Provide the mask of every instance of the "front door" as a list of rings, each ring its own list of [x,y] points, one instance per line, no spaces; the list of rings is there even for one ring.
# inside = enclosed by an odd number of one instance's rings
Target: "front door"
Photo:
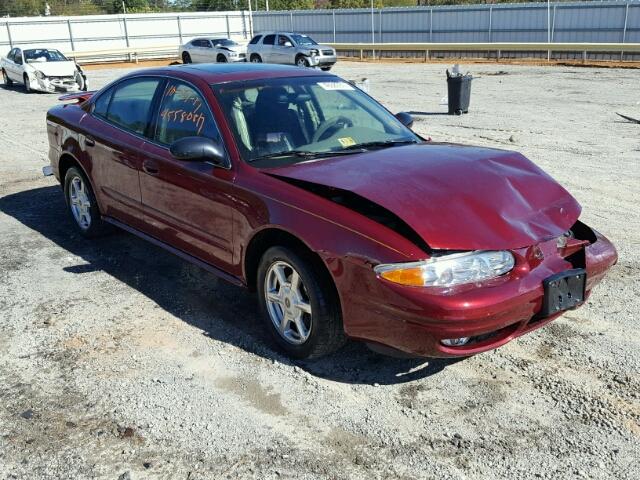
[[[293,64],[295,60],[294,50],[293,44],[290,38],[284,35],[278,35],[276,44],[273,48],[273,62],[281,64]]]
[[[192,136],[203,136],[222,142],[211,111],[199,91],[193,86],[178,80],[170,80],[165,87],[159,109],[156,113],[155,126],[151,141],[146,142],[143,148],[145,156],[140,177],[140,182],[145,220],[149,233],[159,239],[206,262],[228,271],[232,264],[232,206],[233,172],[202,161],[181,161],[174,158],[169,151],[170,144],[181,138]]]

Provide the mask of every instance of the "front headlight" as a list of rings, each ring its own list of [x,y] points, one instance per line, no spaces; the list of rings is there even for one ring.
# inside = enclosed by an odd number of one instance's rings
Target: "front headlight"
[[[45,76],[41,71],[36,70],[35,73],[36,78],[42,80],[46,77]]]
[[[509,272],[514,267],[515,261],[513,255],[507,251],[475,251],[439,256],[423,261],[417,262],[394,264],[383,264],[376,266],[374,270],[378,276],[394,283],[411,286],[440,287],[449,287],[464,284],[475,283],[494,278]]]
[[[228,54],[232,57],[234,57],[238,56],[238,53],[237,52],[231,52]]]

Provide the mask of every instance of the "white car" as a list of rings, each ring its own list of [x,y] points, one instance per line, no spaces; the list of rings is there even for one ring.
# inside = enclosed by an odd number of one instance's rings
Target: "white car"
[[[6,57],[0,58],[0,67],[5,85],[11,85],[15,83],[23,84],[26,92],[36,90],[46,92],[74,92],[87,90],[87,82],[86,77],[80,66],[75,62],[66,58],[59,50],[36,47],[32,48],[15,48],[11,49]]]
[[[246,45],[242,45],[228,38],[200,37],[192,40],[180,47],[180,56],[184,64],[193,63],[218,63],[246,61]]]

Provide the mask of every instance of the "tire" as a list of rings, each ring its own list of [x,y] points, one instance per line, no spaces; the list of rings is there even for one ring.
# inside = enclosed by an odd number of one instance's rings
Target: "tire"
[[[24,87],[25,93],[32,93],[33,91],[30,86],[30,83],[27,74],[24,74],[23,77]]]
[[[216,59],[217,63],[227,63],[228,60],[227,59],[225,55],[221,54],[219,54]]]
[[[252,54],[250,58],[250,62],[253,63],[262,63],[262,61],[261,57],[257,54]]]
[[[266,327],[277,344],[288,356],[299,359],[314,359],[336,351],[346,342],[337,294],[329,275],[307,255],[301,254],[284,247],[272,247],[265,252],[258,267],[257,281],[259,301]],[[298,274],[299,282],[295,282],[294,273]],[[284,325],[279,329],[275,324]]]
[[[321,70],[324,71],[330,71],[332,67],[333,66],[327,66],[325,67],[321,67]]]
[[[11,86],[13,85],[13,81],[9,78],[5,70],[3,69],[2,68],[3,84],[7,86]]]
[[[182,55],[182,60],[184,64],[188,64],[192,63],[192,60],[189,53],[187,52],[183,52]]]
[[[310,64],[307,57],[303,55],[298,55],[295,60],[295,62],[296,66],[301,67],[305,67],[305,68],[310,66]]]
[[[90,184],[83,172],[78,167],[71,167],[67,172],[64,179],[64,193],[70,216],[74,223],[80,234],[87,238],[93,238],[103,235],[108,232],[109,228],[101,218],[96,199]],[[78,189],[82,184],[84,194],[80,194]],[[83,211],[88,216],[88,220],[85,215],[82,215]]]

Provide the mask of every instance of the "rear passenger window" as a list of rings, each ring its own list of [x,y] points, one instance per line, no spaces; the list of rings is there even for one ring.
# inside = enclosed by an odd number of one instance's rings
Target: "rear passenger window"
[[[109,105],[106,117],[108,120],[133,132],[140,134],[144,134],[148,123],[152,101],[160,80],[152,78],[140,78],[125,81],[116,86]]]
[[[268,45],[274,45],[275,37],[275,35],[266,35],[264,39],[263,44]]]
[[[197,136],[204,136],[220,142],[220,135],[210,110],[199,92],[192,87],[180,81],[172,80],[166,86],[158,114],[155,139],[160,143],[168,145],[184,137]]]
[[[252,40],[248,43],[251,44],[257,44],[262,37],[262,35],[257,35],[252,38]]]
[[[101,117],[106,118],[109,105],[113,92],[113,87],[100,95],[94,103],[93,108],[93,113]]]

